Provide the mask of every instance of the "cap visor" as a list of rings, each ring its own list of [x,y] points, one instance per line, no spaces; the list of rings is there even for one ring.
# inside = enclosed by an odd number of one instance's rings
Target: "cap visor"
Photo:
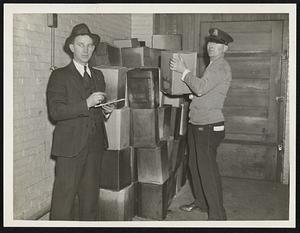
[[[215,37],[207,37],[207,40],[205,41],[209,42],[213,42],[221,44],[226,44],[225,41],[222,40]]]

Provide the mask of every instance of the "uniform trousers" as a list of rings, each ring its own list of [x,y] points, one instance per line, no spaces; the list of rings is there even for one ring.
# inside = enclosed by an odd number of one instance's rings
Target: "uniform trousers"
[[[92,144],[90,142],[76,157],[57,157],[55,171],[55,179],[52,197],[50,220],[73,220],[74,216],[73,211],[74,201],[77,194],[79,199],[79,219],[85,221],[98,220],[98,212],[99,214],[98,206],[100,175],[100,171],[103,151],[95,150],[88,145]]]
[[[196,204],[203,210],[208,210],[208,220],[226,220],[226,214],[223,205],[223,197],[221,179],[216,159],[218,147],[225,136],[225,130],[218,131],[214,131],[214,128],[218,129],[219,128],[214,126],[224,126],[224,122],[205,125],[194,125],[189,123],[188,128],[189,161],[189,165],[192,181],[192,189]]]

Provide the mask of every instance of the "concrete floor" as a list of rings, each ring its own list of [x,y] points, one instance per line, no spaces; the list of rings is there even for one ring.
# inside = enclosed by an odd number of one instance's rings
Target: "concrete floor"
[[[226,210],[228,220],[288,220],[289,192],[288,186],[280,184],[262,181],[241,179],[224,177],[222,179],[223,184],[224,206]],[[184,220],[188,221],[197,220],[207,220],[207,214],[196,210],[191,213],[182,212],[179,208],[180,205],[192,202],[193,199],[188,182],[187,182],[177,195],[171,205],[166,220]]]
[[[228,220],[284,220],[288,220],[289,208],[289,189],[287,185],[263,181],[223,177],[222,180],[223,184],[224,206],[226,210]],[[198,210],[191,212],[184,212],[179,209],[180,205],[192,202],[193,198],[188,181],[187,182],[175,197],[168,210],[166,221],[192,221],[207,220],[207,213],[204,213]],[[148,220],[146,219],[136,217],[132,220]]]
[[[223,177],[222,180],[223,184],[224,202],[224,206],[226,210],[228,220],[288,220],[289,206],[289,189],[287,185],[263,181],[255,180],[242,179]],[[196,210],[189,213],[180,210],[179,206],[193,201],[193,199],[188,181],[181,189],[178,194],[174,198],[170,206],[165,221],[180,221],[207,220],[207,214]],[[138,217],[134,217],[133,221],[145,221],[150,220]],[[39,220],[45,220],[49,219],[49,213],[42,218]]]

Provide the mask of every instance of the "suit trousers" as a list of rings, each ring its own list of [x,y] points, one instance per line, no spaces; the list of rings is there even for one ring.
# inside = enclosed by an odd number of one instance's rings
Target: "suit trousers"
[[[221,179],[216,159],[218,147],[225,136],[225,131],[214,131],[214,126],[224,125],[224,122],[220,122],[215,124],[203,125],[197,125],[189,124],[188,129],[189,160],[189,166],[191,174],[192,182],[191,182],[193,194],[195,199],[195,203],[203,210],[208,210],[208,220],[226,220],[226,214],[223,205],[223,197]]]
[[[76,195],[78,194],[79,202],[79,219],[85,221],[98,220],[98,200],[99,194],[100,172],[101,163],[103,151],[88,149],[91,147],[87,146],[75,157],[57,157],[55,171],[55,179],[52,197],[50,220],[73,220],[73,206]]]

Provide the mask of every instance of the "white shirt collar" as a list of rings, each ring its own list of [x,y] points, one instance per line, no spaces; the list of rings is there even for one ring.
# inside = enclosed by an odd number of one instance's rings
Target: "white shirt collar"
[[[73,59],[73,62],[76,68],[79,72],[81,75],[82,77],[84,74],[84,65],[83,65],[79,63]],[[91,78],[91,72],[87,64],[86,66],[87,68],[87,72],[90,76]]]

